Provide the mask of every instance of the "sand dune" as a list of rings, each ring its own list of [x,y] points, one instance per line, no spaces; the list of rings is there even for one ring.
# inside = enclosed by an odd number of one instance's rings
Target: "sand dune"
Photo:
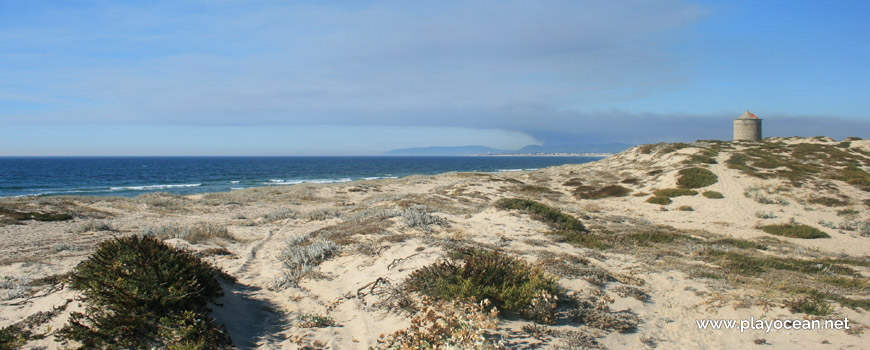
[[[503,314],[487,335],[507,348],[608,348],[719,349],[748,348],[768,344],[774,348],[866,348],[868,268],[870,264],[870,193],[861,181],[842,176],[849,166],[865,169],[870,165],[870,140],[767,139],[764,144],[707,142],[639,146],[597,162],[518,172],[447,174],[331,184],[305,184],[186,196],[151,194],[133,198],[101,197],[56,197],[1,200],[3,208],[71,212],[74,220],[49,222],[4,220],[0,230],[0,277],[5,278],[0,295],[0,328],[13,325],[36,313],[68,304],[65,310],[32,328],[48,336],[26,342],[26,348],[62,348],[53,335],[65,323],[70,311],[82,309],[62,278],[49,278],[68,273],[102,240],[116,236],[165,232],[171,225],[192,228],[208,223],[227,230],[226,234],[196,235],[192,229],[167,238],[172,245],[198,252],[239,281],[225,284],[225,295],[211,308],[238,348],[287,349],[301,348],[364,349],[378,345],[378,337],[409,327],[411,315],[395,307],[397,298],[421,299],[419,295],[402,295],[401,283],[414,271],[464,247],[492,248],[537,264],[558,277],[566,297],[604,302],[611,312],[628,311],[638,317],[638,327],[625,333],[570,319],[570,310],[560,309],[555,325],[537,325],[516,315]],[[527,198],[577,218],[608,247],[593,247],[553,233],[552,226],[523,211],[498,209],[493,203],[503,198]],[[850,330],[698,330],[698,319],[838,319],[849,318]],[[312,242],[318,239],[334,242],[338,249],[298,281],[287,282],[281,256],[288,242]],[[669,205],[647,203],[655,191],[676,188],[682,168],[705,168],[717,176],[715,183],[696,189],[697,194],[672,197]],[[771,235],[759,227],[793,223],[807,224],[827,234],[830,238],[808,239]],[[828,315],[811,315],[793,310],[789,303],[818,291],[817,299],[832,308]],[[327,327],[302,327],[300,315],[324,315],[335,323]],[[629,190],[629,195],[609,197],[602,188],[618,185]],[[584,199],[579,193],[605,193],[599,199]],[[724,199],[707,198],[706,191],[720,192]],[[854,272],[849,275],[833,272],[834,265]],[[108,224],[93,231],[84,230],[95,222]],[[735,155],[749,157],[742,164]]]

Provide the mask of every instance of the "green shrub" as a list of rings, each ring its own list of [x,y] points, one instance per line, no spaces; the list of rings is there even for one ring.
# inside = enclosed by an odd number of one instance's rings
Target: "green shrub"
[[[728,245],[739,248],[746,249],[751,249],[766,250],[767,246],[763,244],[745,240],[733,238],[726,238],[722,239],[719,239],[711,242],[711,244],[718,245]]]
[[[0,215],[7,217],[12,220],[21,221],[31,220],[40,221],[65,221],[70,220],[74,217],[70,214],[64,213],[40,212],[38,211],[21,211],[8,208],[0,207]]]
[[[870,187],[870,174],[862,169],[854,165],[851,165],[841,170],[836,176],[832,178],[839,180],[844,181],[850,184],[863,187]]]
[[[21,349],[26,342],[34,336],[31,331],[18,325],[11,325],[0,329],[0,350],[10,350]]]
[[[813,197],[808,200],[808,202],[814,204],[818,204],[830,207],[834,207],[847,206],[849,203],[846,201],[835,198],[829,197]]]
[[[785,304],[791,312],[796,313],[798,312],[808,314],[806,315],[825,316],[830,315],[834,308],[824,301],[824,300],[813,297],[805,297],[803,298],[797,298],[786,302]]]
[[[761,228],[764,232],[775,235],[794,238],[814,239],[819,238],[831,238],[828,234],[814,227],[802,224],[794,223],[787,223],[783,224],[762,226]]]
[[[520,210],[531,214],[532,218],[546,223],[556,230],[562,230],[578,232],[585,232],[586,228],[579,220],[572,216],[564,213],[559,210],[542,203],[530,200],[515,198],[507,198],[496,201],[496,208],[507,210]]]
[[[537,194],[546,194],[554,192],[547,187],[532,185],[522,185],[517,188],[517,192],[534,195]]]
[[[668,144],[662,147],[660,152],[664,154],[672,153],[678,150],[686,148],[692,147],[690,144],[679,142],[676,143]]]
[[[852,208],[846,208],[848,209],[838,210],[837,212],[837,216],[848,216],[846,217],[853,216],[857,216],[861,212],[857,210]]]
[[[584,184],[583,183],[582,179],[578,178],[574,178],[570,179],[564,183],[563,182],[563,186],[567,186],[572,187],[581,186]]]
[[[715,191],[706,191],[702,193],[703,196],[710,199],[720,199],[724,198],[724,195],[722,193]]]
[[[598,249],[600,250],[609,248],[610,244],[601,235],[588,232],[558,231],[552,231],[547,234],[563,237],[562,238],[567,242],[591,249]]]
[[[679,207],[678,210],[683,211],[694,211],[694,209],[690,206],[684,205]]]
[[[680,189],[668,189],[658,190],[653,192],[654,195],[660,197],[667,197],[669,198],[683,196],[693,196],[699,194],[696,191],[688,189],[678,188]]]
[[[79,341],[82,348],[180,348],[213,349],[223,348],[229,345],[229,337],[210,320],[207,304],[223,294],[216,277],[221,271],[187,252],[171,247],[152,237],[131,236],[102,242],[88,259],[76,266],[70,279],[70,286],[81,293],[81,300],[87,305],[84,312],[72,312],[68,324],[58,331],[58,339]]]
[[[700,242],[697,238],[687,235],[659,229],[647,229],[643,230],[621,234],[588,232],[582,233],[563,231],[557,231],[549,232],[550,235],[556,235],[562,237],[563,241],[581,246],[587,248],[600,250],[638,246],[651,246],[655,244],[667,243],[671,243],[679,241],[690,242]]]
[[[579,186],[574,193],[578,198],[585,199],[598,199],[610,197],[621,197],[626,196],[631,193],[631,190],[619,185],[610,185],[599,188],[597,188],[590,186]]]
[[[528,316],[534,301],[544,295],[553,296],[561,295],[561,291],[556,277],[545,272],[539,266],[530,264],[522,260],[497,251],[490,251],[479,249],[472,249],[458,253],[456,257],[415,270],[408,278],[405,284],[410,291],[418,291],[425,295],[446,300],[481,301],[488,298],[493,305],[501,310],[508,310]]]
[[[695,164],[717,164],[717,160],[714,158],[705,154],[700,155],[696,154],[690,156],[690,158],[682,163],[690,165]]]
[[[297,317],[300,322],[299,326],[303,328],[320,328],[331,327],[336,325],[335,321],[329,316],[312,314],[305,313]]]
[[[633,245],[644,246],[649,246],[654,243],[671,243],[680,239],[689,240],[694,240],[694,238],[684,235],[667,231],[655,230],[644,230],[646,231],[634,232],[623,235],[619,240],[620,242]]]
[[[668,197],[654,196],[650,196],[646,201],[646,202],[654,204],[665,205],[669,204],[673,201]]]
[[[712,185],[718,182],[718,178],[714,173],[707,169],[703,168],[687,168],[679,171],[680,176],[677,180],[677,186],[684,188],[700,188]]]
[[[730,271],[745,276],[757,276],[767,271],[776,270],[791,271],[803,274],[822,275],[828,276],[832,273],[854,276],[858,276],[858,272],[851,268],[818,259],[813,260],[790,258],[782,258],[771,256],[753,256],[734,251],[711,250],[704,251],[705,261],[717,264],[723,267],[726,271]]]

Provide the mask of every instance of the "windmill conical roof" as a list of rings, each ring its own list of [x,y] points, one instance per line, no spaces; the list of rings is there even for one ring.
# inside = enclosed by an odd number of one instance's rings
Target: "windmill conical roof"
[[[740,115],[737,119],[761,119],[757,117],[757,116],[750,112],[749,113],[748,108],[744,113]]]

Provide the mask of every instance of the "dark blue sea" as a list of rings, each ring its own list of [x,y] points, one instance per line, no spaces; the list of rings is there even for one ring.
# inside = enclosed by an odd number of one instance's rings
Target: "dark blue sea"
[[[0,196],[103,195],[133,196],[155,191],[185,194],[228,191],[251,187],[291,185],[302,183],[331,183],[367,179],[394,178],[417,174],[435,174],[449,172],[491,172],[529,170],[558,165],[584,163],[600,159],[600,157],[479,157],[0,157]]]

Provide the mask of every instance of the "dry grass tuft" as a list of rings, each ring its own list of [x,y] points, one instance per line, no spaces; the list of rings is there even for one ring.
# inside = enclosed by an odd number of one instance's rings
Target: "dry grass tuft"
[[[183,225],[173,224],[155,227],[146,227],[143,233],[147,236],[152,236],[163,240],[176,238],[184,240],[191,243],[198,243],[214,239],[222,239],[231,241],[235,240],[224,225],[208,222],[199,222],[191,225]]]

